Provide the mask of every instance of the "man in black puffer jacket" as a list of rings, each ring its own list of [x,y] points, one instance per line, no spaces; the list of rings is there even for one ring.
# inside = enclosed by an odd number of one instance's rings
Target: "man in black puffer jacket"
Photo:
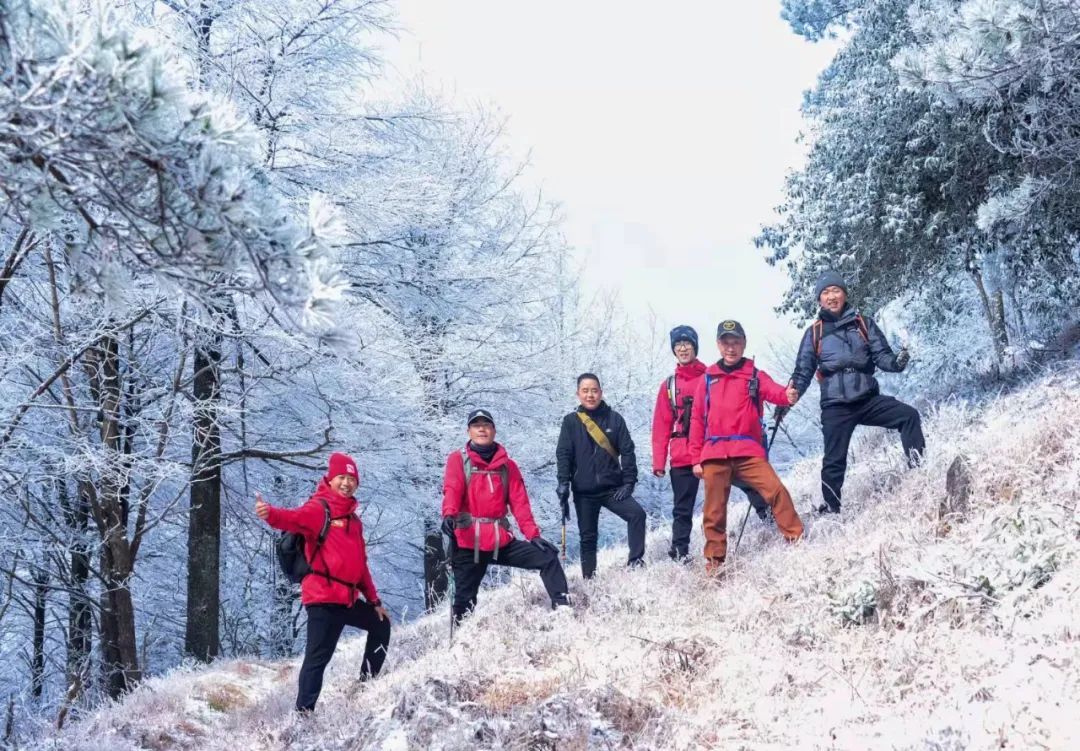
[[[821,307],[818,318],[803,336],[791,382],[802,396],[816,374],[820,383],[824,453],[821,475],[824,504],[817,509],[823,513],[839,513],[841,505],[841,493],[845,475],[849,445],[853,433],[858,424],[899,430],[909,466],[917,464],[925,448],[920,416],[914,408],[891,397],[881,395],[874,374],[876,368],[888,372],[902,372],[910,358],[905,348],[894,354],[882,332],[871,319],[863,317],[847,303],[847,285],[838,273],[826,270],[819,278],[815,287],[815,295]]]
[[[637,478],[637,467],[634,444],[623,418],[603,401],[603,395],[598,377],[590,372],[578,376],[577,394],[580,404],[576,411],[564,416],[556,450],[558,486],[557,491],[565,518],[569,518],[569,496],[572,488],[579,527],[582,571],[585,578],[592,578],[596,568],[597,534],[600,508],[607,508],[628,523],[629,566],[642,566],[645,547],[646,514],[632,496]]]

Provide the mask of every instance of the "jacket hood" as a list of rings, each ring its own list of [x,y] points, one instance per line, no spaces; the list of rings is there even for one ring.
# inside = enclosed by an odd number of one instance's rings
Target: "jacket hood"
[[[676,372],[677,376],[687,379],[692,379],[702,376],[706,371],[707,367],[700,359],[696,359],[684,365],[679,363],[676,367]]]
[[[333,490],[325,479],[319,481],[318,487],[312,497],[316,499],[325,499],[330,507],[331,515],[336,517],[354,514],[358,506],[358,502],[355,497],[346,497]]]
[[[501,444],[496,443],[496,451],[490,462],[486,461],[468,445],[466,445],[466,450],[474,467],[480,469],[497,469],[507,463],[509,459],[508,453]]]
[[[723,369],[718,361],[712,364],[704,371],[707,375],[716,377],[727,376],[741,377],[745,375],[747,379],[751,378],[754,367],[754,361],[750,358],[744,358],[742,365],[736,369],[730,372]]]

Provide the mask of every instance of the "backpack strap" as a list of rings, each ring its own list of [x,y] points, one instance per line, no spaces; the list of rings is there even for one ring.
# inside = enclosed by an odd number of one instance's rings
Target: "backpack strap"
[[[705,378],[705,404],[703,417],[705,431],[706,435],[708,431],[708,421],[711,396],[711,387],[712,379],[710,374],[706,373]]]
[[[319,498],[324,510],[324,522],[321,530],[317,537],[315,549],[313,551],[309,563],[313,564],[325,541],[329,532],[331,521],[331,513],[329,505],[325,498]]]
[[[507,464],[503,464],[496,470],[478,470],[474,468],[467,450],[464,446],[460,451],[462,459],[465,479],[465,502],[467,507],[471,477],[475,474],[491,475],[495,474],[499,476],[502,484],[504,505],[509,508],[510,499],[509,478],[509,468]],[[488,523],[510,530],[510,526],[506,512],[499,518],[486,518],[474,517],[467,510],[460,513],[455,521],[456,528],[466,528],[475,525],[474,536],[474,563],[479,563],[480,543],[480,525]],[[500,536],[496,530],[495,537],[495,547],[493,553],[494,560],[498,560]]]
[[[473,465],[466,448],[463,447],[460,451],[462,458],[466,489],[466,501],[472,474],[498,474],[502,481],[504,501],[509,506],[510,491],[509,488],[509,469],[507,464],[504,464],[494,471],[488,470],[476,470]]]
[[[856,316],[856,322],[858,330],[864,341],[869,345],[869,338],[868,325],[861,314]]]
[[[618,454],[608,438],[598,424],[588,415],[579,410],[576,414],[595,443],[599,446],[614,459],[618,462]]]
[[[666,381],[668,398],[672,408],[673,414],[677,413],[678,407],[676,389],[676,375],[672,374]]]
[[[720,441],[746,440],[757,441],[753,436],[738,434],[727,436],[708,436],[708,417],[710,402],[710,396],[712,377],[706,372],[705,382],[704,439],[714,444]],[[752,376],[748,386],[748,391],[758,410],[763,426],[763,405],[760,398],[759,389],[758,369],[754,365]]]
[[[759,369],[754,365],[751,378],[748,384],[748,390],[750,397],[763,421],[763,400],[760,393],[760,388]]]
[[[811,328],[814,351],[816,358],[820,358],[824,323],[819,317],[813,324]],[[863,341],[868,345],[870,344],[868,325],[862,315],[859,314],[855,316],[856,327]],[[825,374],[819,367],[816,372],[816,377],[819,382],[825,381]]]

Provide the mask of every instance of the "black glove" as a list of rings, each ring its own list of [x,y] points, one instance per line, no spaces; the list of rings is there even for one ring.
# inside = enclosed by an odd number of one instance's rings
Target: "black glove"
[[[622,501],[631,497],[635,487],[635,483],[626,483],[618,488],[614,493],[613,500],[618,501]]]
[[[562,482],[558,484],[556,492],[559,500],[562,513],[562,520],[567,522],[570,518],[569,499],[570,491],[570,486],[568,482]]]
[[[897,354],[895,359],[896,365],[901,371],[905,369],[910,360],[910,354],[906,348],[902,348]]]
[[[559,551],[557,547],[540,536],[538,536],[529,541],[529,542],[544,553],[558,555]]]
[[[456,527],[455,518],[452,516],[447,516],[443,518],[441,528],[442,532],[453,539]]]

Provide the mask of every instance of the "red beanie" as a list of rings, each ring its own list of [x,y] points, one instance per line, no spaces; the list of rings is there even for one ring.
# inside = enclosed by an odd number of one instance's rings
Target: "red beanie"
[[[334,452],[330,455],[327,476],[327,481],[339,475],[347,475],[353,478],[359,483],[359,477],[356,464],[353,458],[346,454]]]

